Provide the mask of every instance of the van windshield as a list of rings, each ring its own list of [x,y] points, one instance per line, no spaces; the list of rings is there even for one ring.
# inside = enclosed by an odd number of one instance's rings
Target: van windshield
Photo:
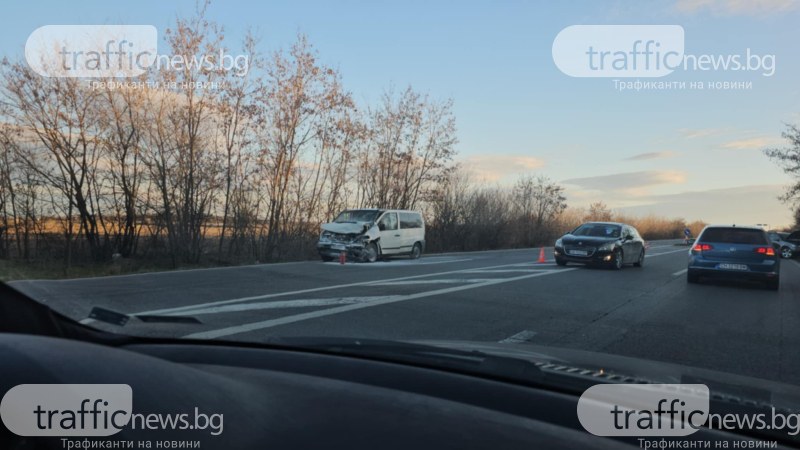
[[[381,211],[375,210],[345,210],[338,215],[334,222],[339,223],[371,222],[375,220],[380,212]]]

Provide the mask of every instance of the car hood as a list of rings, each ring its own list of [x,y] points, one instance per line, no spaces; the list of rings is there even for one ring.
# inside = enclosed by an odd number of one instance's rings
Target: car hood
[[[339,223],[333,222],[331,223],[326,223],[321,225],[322,230],[340,234],[358,234],[363,233],[367,229],[370,222],[357,222]]]
[[[672,384],[677,383],[693,383],[706,384],[713,394],[721,393],[729,398],[743,402],[752,401],[781,408],[797,409],[800,405],[800,387],[775,381],[682,365],[581,350],[566,349],[526,344],[504,344],[488,342],[424,340],[413,343],[464,351],[477,351],[492,355],[525,360],[535,363],[548,364],[549,370],[566,371],[573,369],[587,369],[593,371],[599,382],[639,382]],[[625,380],[631,378],[636,381]]]
[[[611,242],[617,241],[619,238],[607,237],[581,236],[576,236],[569,234],[561,238],[563,244],[575,245],[580,242],[584,245],[599,245]]]

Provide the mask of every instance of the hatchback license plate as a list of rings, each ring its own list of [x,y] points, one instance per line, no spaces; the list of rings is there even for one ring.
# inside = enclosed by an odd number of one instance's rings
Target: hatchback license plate
[[[588,251],[578,250],[574,250],[570,252],[571,254],[579,256],[586,256],[588,255]]]
[[[727,270],[735,270],[744,271],[748,270],[748,266],[747,265],[739,264],[732,264],[724,263],[718,265],[719,270],[720,269]]]

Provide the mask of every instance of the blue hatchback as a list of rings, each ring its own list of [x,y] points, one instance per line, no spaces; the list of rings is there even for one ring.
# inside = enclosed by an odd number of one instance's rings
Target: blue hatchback
[[[780,257],[763,229],[754,227],[726,226],[706,226],[690,250],[687,277],[688,283],[697,283],[701,277],[756,281],[763,282],[772,290],[779,290]]]

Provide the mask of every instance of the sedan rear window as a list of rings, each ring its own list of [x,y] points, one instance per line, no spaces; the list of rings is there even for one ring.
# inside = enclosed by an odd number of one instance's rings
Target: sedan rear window
[[[740,244],[763,245],[768,244],[763,231],[751,229],[735,228],[731,227],[729,228],[710,228],[705,230],[700,238],[701,242],[710,242],[734,244]]]

